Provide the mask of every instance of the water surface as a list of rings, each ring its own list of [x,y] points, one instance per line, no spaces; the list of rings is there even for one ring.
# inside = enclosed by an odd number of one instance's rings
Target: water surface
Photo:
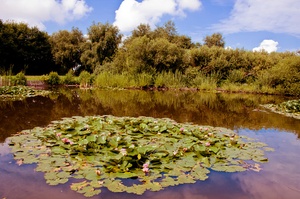
[[[180,122],[189,122],[202,125],[220,126],[232,129],[242,135],[246,135],[266,143],[276,151],[265,154],[269,159],[268,163],[262,164],[262,169],[259,173],[252,171],[233,173],[211,172],[207,181],[200,181],[195,184],[182,185],[171,187],[159,192],[147,192],[141,196],[123,193],[112,193],[104,188],[101,194],[92,198],[116,198],[120,199],[131,198],[155,198],[194,199],[245,198],[300,199],[300,139],[300,120],[261,110],[258,104],[279,103],[289,99],[284,97],[240,94],[210,93],[183,91],[167,91],[163,92],[126,90],[117,91],[109,90],[100,90],[61,89],[47,97],[40,97],[28,98],[24,101],[6,102],[0,102],[0,198],[26,199],[75,198],[85,198],[69,188],[71,182],[61,186],[50,186],[46,184],[42,173],[34,171],[36,165],[17,165],[7,145],[6,138],[21,130],[30,129],[36,126],[45,126],[52,121],[63,117],[95,115],[133,116],[168,117]]]

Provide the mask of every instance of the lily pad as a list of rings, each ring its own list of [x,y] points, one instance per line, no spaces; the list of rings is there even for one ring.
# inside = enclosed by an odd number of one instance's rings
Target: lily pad
[[[189,183],[194,183],[198,180],[206,180],[209,176],[209,169],[225,172],[238,172],[248,170],[261,171],[260,166],[248,166],[253,162],[267,162],[264,151],[273,151],[266,144],[244,137],[239,137],[235,132],[225,128],[178,123],[173,120],[166,118],[160,119],[148,117],[117,117],[105,115],[107,116],[89,116],[83,117],[77,116],[56,121],[43,128],[37,127],[28,131],[23,131],[10,138],[10,146],[18,163],[25,164],[37,163],[37,171],[44,172],[46,182],[51,185],[65,184],[70,178],[80,179],[83,181],[71,184],[71,189],[90,197],[101,193],[101,188],[105,187],[113,192],[124,192],[142,194],[146,191],[158,191],[170,186]]]

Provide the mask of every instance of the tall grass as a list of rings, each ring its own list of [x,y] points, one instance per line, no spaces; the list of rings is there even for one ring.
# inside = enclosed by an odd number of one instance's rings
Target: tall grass
[[[154,82],[154,86],[156,87],[160,87],[175,88],[186,87],[185,81],[185,77],[184,76],[180,71],[176,71],[175,73],[170,72],[166,72],[158,73],[155,78]]]
[[[191,87],[195,87],[201,90],[210,90],[208,91],[214,90],[216,89],[218,84],[219,78],[218,74],[216,73],[211,74],[207,75],[204,74],[200,72],[200,73],[197,74],[195,78],[192,79],[190,83],[191,85]]]

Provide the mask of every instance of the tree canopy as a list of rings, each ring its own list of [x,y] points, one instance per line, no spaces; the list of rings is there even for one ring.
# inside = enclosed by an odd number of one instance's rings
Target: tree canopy
[[[0,19],[0,64],[1,70],[7,71],[11,70],[12,73],[17,73],[21,71],[26,71],[27,74],[42,74],[49,73],[53,64],[52,60],[51,47],[48,34],[39,30],[37,27],[30,28],[27,24],[23,23],[8,22],[4,23]]]

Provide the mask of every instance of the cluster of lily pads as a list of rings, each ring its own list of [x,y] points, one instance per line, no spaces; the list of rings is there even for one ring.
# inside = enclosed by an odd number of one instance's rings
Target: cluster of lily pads
[[[283,102],[279,104],[271,104],[261,105],[265,108],[277,113],[282,114],[289,117],[293,117],[299,119],[300,119],[300,99],[296,100],[291,100]]]
[[[37,171],[45,172],[45,178],[48,184],[55,185],[67,183],[72,178],[81,180],[71,183],[71,189],[83,194],[88,197],[101,193],[101,188],[105,187],[113,192],[124,192],[142,194],[146,191],[158,191],[170,186],[188,183],[194,183],[198,180],[207,180],[210,170],[229,172],[233,172],[249,170],[260,171],[260,164],[255,162],[266,162],[265,151],[273,150],[263,143],[244,137],[239,136],[235,132],[225,128],[179,123],[167,118],[160,119],[148,117],[87,116],[85,117],[75,116],[54,122],[43,128],[39,127],[29,130],[25,130],[10,138],[10,146],[19,165],[37,163]]]
[[[8,100],[6,99],[15,100],[22,100],[26,98],[27,97],[32,97],[41,95],[42,96],[48,95],[51,92],[49,91],[41,90],[37,90],[29,87],[23,86],[4,86],[0,87],[0,99],[3,99]]]

